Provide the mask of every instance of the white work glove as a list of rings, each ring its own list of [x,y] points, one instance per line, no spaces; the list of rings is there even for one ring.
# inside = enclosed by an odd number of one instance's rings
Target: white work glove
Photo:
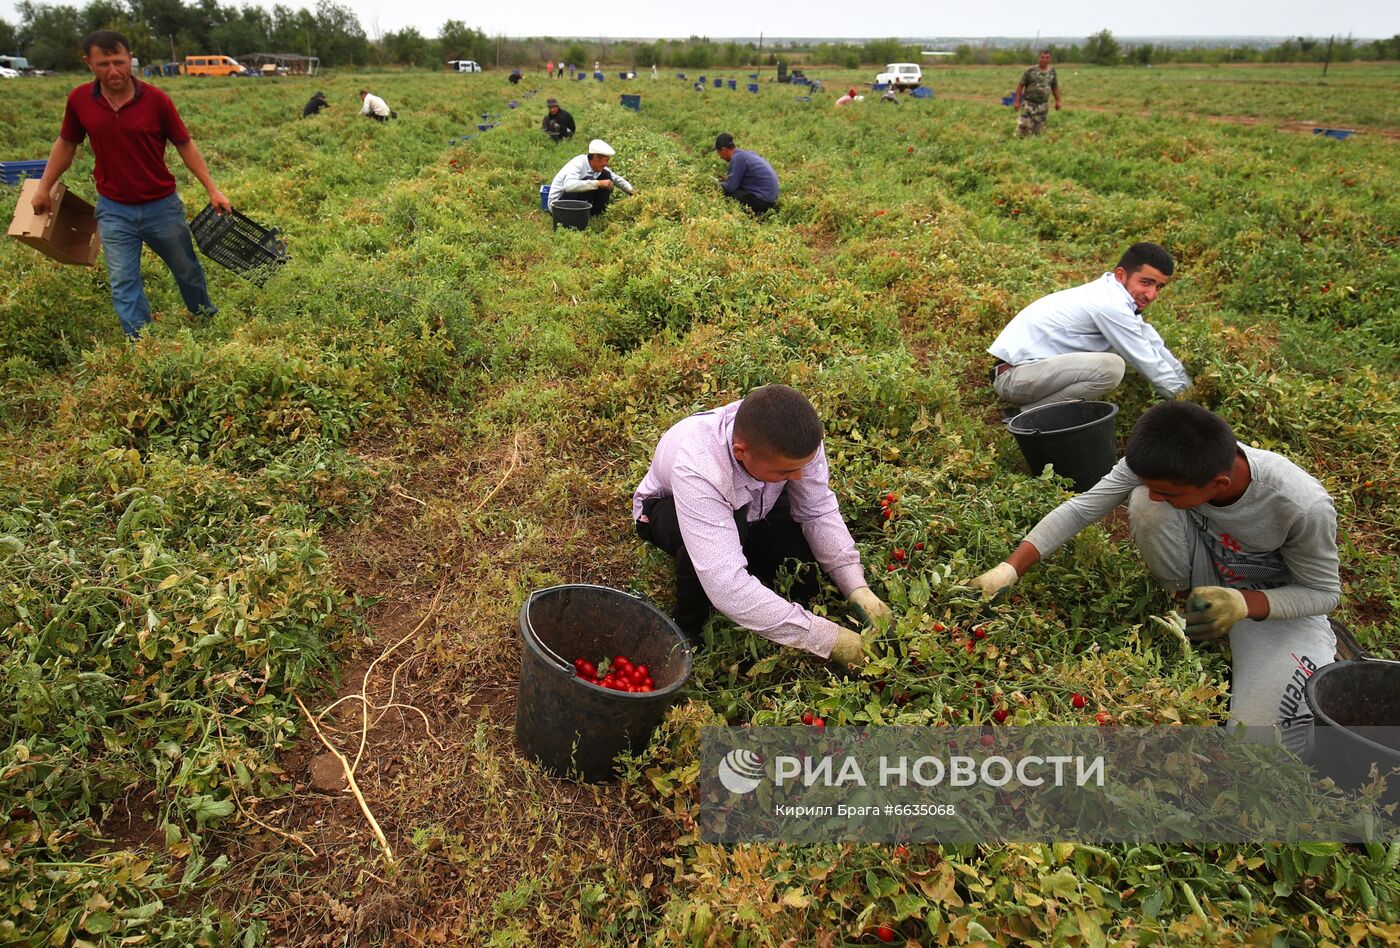
[[[854,590],[847,598],[849,603],[857,609],[861,614],[867,624],[872,624],[875,620],[892,616],[892,612],[889,606],[885,603],[867,586],[863,586]]]
[[[862,637],[856,632],[846,629],[840,629],[836,641],[829,654],[829,659],[846,667],[853,668],[864,664],[867,658]]]
[[[1226,635],[1236,623],[1248,617],[1248,606],[1242,593],[1234,589],[1216,586],[1199,586],[1192,589],[1187,597],[1184,617],[1186,634],[1194,641],[1211,641]]]
[[[972,588],[980,590],[984,600],[990,600],[1002,591],[1011,587],[1018,581],[1019,576],[1015,568],[1008,562],[1003,561],[988,571],[971,580],[969,584]]]

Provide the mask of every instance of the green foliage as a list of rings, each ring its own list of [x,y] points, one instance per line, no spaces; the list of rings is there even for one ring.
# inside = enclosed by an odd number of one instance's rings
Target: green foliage
[[[1085,39],[1084,54],[1085,61],[1098,65],[1106,66],[1117,65],[1121,60],[1121,46],[1110,30],[1105,29]]]
[[[611,844],[587,874],[503,880],[479,906],[479,940],[809,943],[830,934],[856,942],[883,920],[919,941],[1381,942],[1396,931],[1394,852],[1295,847],[912,846],[904,857],[875,846],[707,848],[692,836],[698,726],[717,723],[787,723],[816,708],[835,722],[984,723],[1001,706],[1019,723],[1081,722],[1065,695],[1076,690],[1126,724],[1211,723],[1227,713],[1226,656],[1217,649],[1185,650],[1152,620],[1168,609],[1118,528],[1096,524],[1020,584],[1017,597],[984,615],[948,587],[998,558],[1065,495],[1063,482],[1025,468],[987,390],[985,345],[1007,318],[1042,293],[1097,277],[1132,239],[1159,238],[1179,256],[1178,277],[1149,315],[1198,380],[1198,395],[1252,442],[1287,454],[1324,480],[1341,513],[1347,617],[1364,643],[1383,650],[1399,597],[1394,297],[1395,169],[1388,143],[1363,136],[1343,144],[1279,131],[1295,109],[1393,127],[1395,104],[1368,91],[1395,78],[1382,66],[1333,69],[1328,90],[1284,67],[1261,70],[1156,69],[1062,71],[1070,100],[1118,110],[1057,112],[1044,140],[1016,141],[1008,111],[994,105],[1016,70],[929,69],[935,101],[832,112],[765,83],[759,95],[647,83],[641,114],[618,108],[616,83],[553,85],[586,134],[617,146],[616,167],[639,187],[583,233],[552,231],[537,210],[537,191],[572,154],[537,135],[538,105],[509,111],[507,92],[497,76],[395,75],[389,100],[403,118],[381,127],[353,115],[360,75],[327,77],[332,110],[303,122],[304,82],[167,81],[234,204],[286,235],[293,259],[260,290],[210,265],[216,319],[190,320],[159,263],[146,272],[158,322],[135,348],[120,338],[101,274],[56,266],[12,241],[0,247],[14,289],[0,307],[0,531],[0,710],[12,733],[0,755],[0,935],[19,942],[258,943],[260,899],[281,899],[280,881],[219,861],[247,832],[238,803],[286,792],[273,757],[296,729],[290,691],[312,692],[364,610],[333,578],[324,531],[376,515],[386,455],[415,471],[414,426],[433,413],[461,422],[463,471],[526,434],[540,442],[522,477],[476,518],[534,545],[524,562],[490,548],[495,571],[475,594],[493,601],[553,570],[590,574],[601,547],[638,550],[636,587],[666,600],[666,564],[629,535],[626,503],[660,433],[677,419],[774,380],[802,387],[825,418],[834,483],[873,584],[900,612],[867,673],[843,678],[715,619],[686,703],[630,768],[624,791],[650,800],[639,826],[664,839],[653,885],[628,875]],[[715,192],[717,124],[777,166],[785,188],[779,210],[757,222]],[[47,148],[69,82],[37,80],[15,86],[11,137],[23,154]],[[502,837],[434,824],[401,824],[414,850],[516,857]],[[111,818],[128,799],[151,800],[151,840],[114,837]],[[1150,402],[1147,387],[1131,375],[1117,394],[1125,425]],[[1255,116],[1259,126],[1228,127],[1185,113]],[[462,142],[483,112],[501,115],[502,127]],[[817,607],[846,622],[848,609],[831,589]],[[89,195],[90,157],[66,178]]]

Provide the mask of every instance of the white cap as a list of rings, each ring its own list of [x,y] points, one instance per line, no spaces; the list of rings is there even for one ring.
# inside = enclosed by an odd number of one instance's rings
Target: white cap
[[[588,146],[588,153],[607,156],[615,156],[615,150],[602,139],[593,139]]]

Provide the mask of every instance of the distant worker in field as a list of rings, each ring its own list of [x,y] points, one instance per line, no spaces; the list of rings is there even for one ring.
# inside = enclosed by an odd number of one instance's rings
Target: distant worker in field
[[[550,59],[546,64],[546,78],[552,78],[554,71],[554,62]]]
[[[726,132],[718,135],[715,141],[715,150],[729,166],[727,177],[720,181],[723,192],[760,216],[776,205],[779,194],[779,183],[775,171],[765,159],[750,151],[738,149],[731,134]]]
[[[1046,126],[1049,100],[1053,94],[1056,111],[1061,110],[1061,95],[1055,70],[1051,63],[1051,52],[1047,49],[1040,51],[1037,65],[1026,68],[1014,92],[1013,108],[1018,109],[1017,131],[1021,136],[1042,134]]]
[[[571,114],[560,107],[557,99],[550,97],[547,101],[547,112],[542,121],[541,128],[556,143],[563,139],[572,138],[576,131],[575,122]]]
[[[593,72],[596,74],[601,72],[601,66],[599,61],[595,61],[593,65]]]
[[[565,67],[565,63],[561,61],[556,64],[555,77],[560,78],[564,77]],[[571,76],[572,74],[572,70],[570,70]]]
[[[900,105],[900,103],[896,93],[893,88],[885,90],[880,100],[881,104],[891,104]]]
[[[591,216],[604,215],[615,187],[629,194],[635,194],[635,188],[622,176],[608,167],[616,151],[602,139],[594,139],[589,144],[587,153],[576,157],[564,165],[551,182],[547,205],[552,208],[560,199],[584,200],[592,205]]]
[[[308,100],[303,109],[302,117],[308,117],[316,115],[323,109],[330,107],[324,91],[318,91]]]
[[[1163,402],[1141,415],[1128,439],[1125,455],[1093,488],[1060,505],[1034,527],[1006,560],[970,582],[989,599],[1016,583],[1028,569],[1126,501],[1132,538],[1148,571],[1183,607],[1186,636],[1201,643],[1227,637],[1231,655],[1230,724],[1281,730],[1284,744],[1297,752],[1307,746],[1313,717],[1303,696],[1307,679],[1319,668],[1334,662],[1336,643],[1327,615],[1341,599],[1336,515],[1332,499],[1317,480],[1280,454],[1241,445],[1225,421],[1193,402]]]
[[[844,107],[856,101],[863,99],[854,87],[848,89],[846,94],[838,98],[835,102],[835,106],[839,108]]]
[[[513,69],[511,73],[508,76],[508,81],[513,85],[518,84],[523,77],[521,71],[518,67]]]
[[[774,384],[755,389],[740,401],[690,416],[673,425],[659,440],[646,475],[633,494],[632,515],[638,536],[674,557],[676,575],[675,622],[696,643],[713,608],[737,624],[780,645],[801,649],[848,666],[865,662],[862,636],[804,608],[819,593],[823,571],[867,621],[890,616],[890,610],[867,585],[857,550],[831,490],[821,421],[809,401],[793,388]],[[791,601],[773,590],[780,568],[796,560]]]
[[[183,163],[205,189],[210,203],[219,215],[231,213],[231,204],[213,181],[205,161],[167,93],[132,77],[130,43],[122,33],[99,29],[83,39],[83,60],[94,76],[94,82],[77,87],[68,96],[59,137],[54,142],[31,206],[36,214],[47,214],[52,208],[52,190],[71,165],[80,144],[88,138],[95,160],[93,176],[98,194],[96,218],[107,267],[111,297],[122,328],[128,337],[135,340],[152,317],[141,274],[142,245],[147,245],[168,265],[187,308],[196,315],[211,317],[218,312],[209,296],[204,272],[195,254],[184,206],[177,193],[177,183],[165,162],[166,143],[173,144]]]
[[[658,77],[658,66],[654,63],[651,67],[651,79],[655,81]]]
[[[999,398],[1015,407],[1006,414],[1059,401],[1098,398],[1119,386],[1129,363],[1165,398],[1184,395],[1193,383],[1182,364],[1170,351],[1156,330],[1141,315],[1167,285],[1174,271],[1174,260],[1166,250],[1155,243],[1139,242],[1128,248],[1114,269],[1093,282],[1045,296],[1021,310],[1002,331],[987,351],[998,360],[992,369],[992,385]]]
[[[383,99],[361,88],[359,95],[363,103],[359,114],[379,122],[385,122],[397,117],[397,113],[391,109]]]

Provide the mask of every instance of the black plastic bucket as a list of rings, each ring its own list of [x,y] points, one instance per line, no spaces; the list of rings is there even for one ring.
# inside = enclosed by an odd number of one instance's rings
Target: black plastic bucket
[[[1032,472],[1038,475],[1047,463],[1052,465],[1056,474],[1073,480],[1076,492],[1087,491],[1114,466],[1117,461],[1115,423],[1119,408],[1115,403],[1100,401],[1075,401],[1051,404],[1024,411],[1008,422],[1008,428],[1014,436]]]
[[[1372,659],[1343,661],[1322,667],[1307,680],[1304,690],[1305,700],[1314,717],[1312,743],[1312,764],[1319,773],[1332,778],[1339,787],[1350,790],[1370,782],[1370,774],[1373,764],[1382,775],[1400,766],[1400,662]],[[1400,776],[1389,778],[1384,802],[1400,803]]]
[[[591,214],[592,206],[590,202],[570,199],[560,199],[551,206],[551,213],[555,229],[561,226],[578,230],[586,229]]]
[[[573,584],[533,591],[522,606],[519,620],[522,662],[516,712],[516,738],[523,754],[557,777],[578,773],[586,782],[599,782],[615,777],[615,760],[623,750],[643,748],[691,673],[692,655],[683,633],[668,616],[644,599],[603,586]],[[635,663],[647,665],[656,689],[648,693],[631,693],[609,690],[579,678],[571,662],[580,657],[594,663],[622,653]]]

